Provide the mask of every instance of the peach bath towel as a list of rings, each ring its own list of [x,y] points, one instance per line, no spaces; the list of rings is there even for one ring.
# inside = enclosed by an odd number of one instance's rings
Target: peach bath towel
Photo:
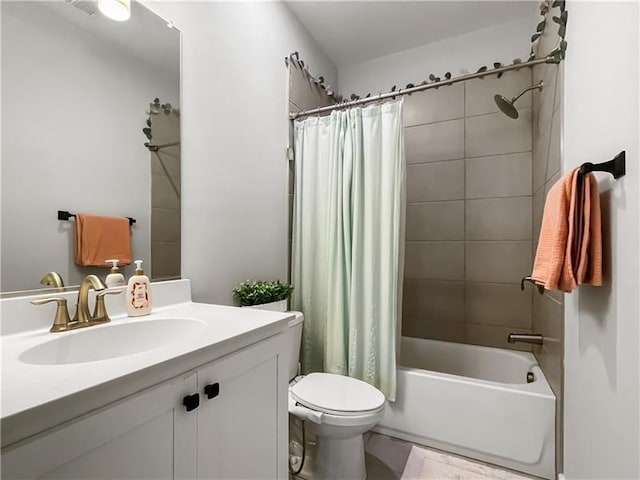
[[[552,186],[546,198],[542,223],[531,280],[547,289],[568,292],[585,283],[597,286],[602,285],[602,252],[601,219],[599,195],[595,178],[591,173],[580,175],[578,167],[568,173]]]
[[[131,253],[129,221],[127,218],[77,213],[76,217],[75,240],[75,263],[82,266],[107,266],[106,259],[118,259],[120,265],[127,265],[131,263]]]

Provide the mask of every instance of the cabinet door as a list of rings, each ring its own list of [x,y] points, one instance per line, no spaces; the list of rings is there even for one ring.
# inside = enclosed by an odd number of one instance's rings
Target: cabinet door
[[[279,374],[279,368],[283,368],[284,355],[278,355],[286,351],[281,342],[283,335],[275,339],[265,341],[236,353],[198,370],[198,381],[202,402],[198,410],[197,475],[198,479],[268,479],[283,478],[282,465],[282,443],[286,442],[287,430],[282,428],[283,411],[286,418],[286,381],[284,376]],[[208,399],[205,390],[216,396]]]
[[[195,434],[197,426],[197,410],[188,413],[182,403],[183,396],[196,392],[198,376],[194,373],[160,385],[69,422],[14,446],[7,447],[2,453],[2,478],[85,479],[163,479],[195,477]]]

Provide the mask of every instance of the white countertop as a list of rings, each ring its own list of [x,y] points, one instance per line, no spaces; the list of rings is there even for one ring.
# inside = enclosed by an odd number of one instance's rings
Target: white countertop
[[[287,322],[294,314],[187,302],[175,305],[155,308],[150,316],[132,318],[121,315],[112,319],[112,323],[69,332],[49,333],[48,327],[2,336],[2,394],[1,399],[2,447],[121,398],[164,381],[273,335],[286,332]],[[26,350],[60,335],[74,335],[90,329],[101,329],[124,322],[148,322],[168,318],[199,320],[205,324],[203,328],[172,343],[144,352],[103,360],[80,363],[49,365],[26,364],[18,358]]]

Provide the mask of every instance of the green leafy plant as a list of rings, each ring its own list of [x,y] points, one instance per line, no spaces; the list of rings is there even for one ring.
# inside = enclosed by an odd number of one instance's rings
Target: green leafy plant
[[[233,295],[241,306],[250,306],[275,302],[288,299],[294,287],[286,283],[282,283],[278,280],[274,281],[261,281],[247,280],[241,283],[233,289]]]

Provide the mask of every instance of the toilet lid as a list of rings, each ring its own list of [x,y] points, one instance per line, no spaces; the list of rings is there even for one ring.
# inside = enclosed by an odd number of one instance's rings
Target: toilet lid
[[[350,416],[363,415],[381,409],[384,405],[385,397],[378,389],[360,380],[345,376],[326,373],[312,373],[307,375],[290,388],[293,399],[306,407],[329,414]]]

